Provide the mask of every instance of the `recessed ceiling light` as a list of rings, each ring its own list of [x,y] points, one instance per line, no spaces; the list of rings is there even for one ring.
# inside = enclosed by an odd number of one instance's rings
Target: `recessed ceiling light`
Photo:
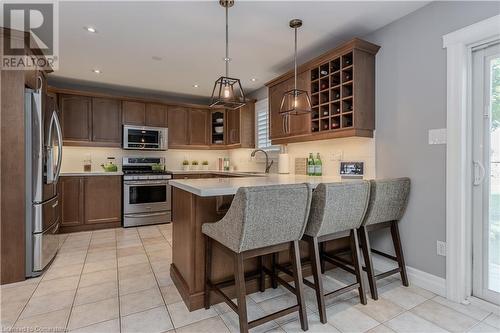
[[[250,78],[251,82],[255,82],[258,80],[255,78],[251,78],[251,80]]]
[[[159,56],[152,56],[152,59],[157,61],[161,61],[163,58]]]
[[[96,28],[95,28],[91,26],[87,26],[83,28],[85,29],[85,30],[91,33],[97,33],[97,32]]]
[[[92,72],[96,74],[102,74],[102,71],[98,69],[93,69]]]
[[[193,86],[194,88],[198,88],[200,86],[198,84],[194,84]]]

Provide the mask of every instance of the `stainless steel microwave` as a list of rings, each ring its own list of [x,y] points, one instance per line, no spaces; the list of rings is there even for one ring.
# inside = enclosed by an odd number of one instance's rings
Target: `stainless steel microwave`
[[[136,126],[124,125],[123,130],[123,143],[122,147],[125,149],[136,150],[168,150],[168,129],[159,127]]]

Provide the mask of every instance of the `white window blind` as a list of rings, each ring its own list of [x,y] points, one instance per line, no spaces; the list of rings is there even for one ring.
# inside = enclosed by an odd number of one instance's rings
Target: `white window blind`
[[[256,127],[256,147],[261,149],[268,150],[275,150],[279,149],[278,146],[273,146],[269,137],[269,126],[268,103],[268,99],[264,99],[259,101],[255,103]]]

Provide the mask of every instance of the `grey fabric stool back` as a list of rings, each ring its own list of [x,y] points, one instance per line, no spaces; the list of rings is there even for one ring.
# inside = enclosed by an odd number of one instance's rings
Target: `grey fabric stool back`
[[[370,192],[370,181],[358,181],[356,182],[332,183],[323,183],[318,185],[313,193],[309,218],[303,239],[309,246],[309,255],[314,283],[306,279],[302,282],[315,290],[320,319],[321,323],[327,323],[325,301],[325,297],[334,297],[357,288],[359,292],[360,302],[366,305],[366,296],[364,290],[358,240],[357,229],[362,223],[368,204]],[[326,261],[356,276],[356,282],[325,294],[321,274],[325,272]],[[351,255],[349,260],[326,251],[326,242],[348,237]],[[281,265],[277,265],[279,270]],[[346,248],[341,250],[345,252]]]
[[[205,278],[204,305],[207,310],[211,304],[210,292],[215,292],[221,296],[228,306],[238,314],[241,333],[247,333],[250,329],[280,317],[298,311],[301,326],[304,331],[308,329],[307,316],[302,282],[303,278],[300,264],[299,241],[303,235],[308,218],[312,195],[312,187],[308,184],[295,184],[289,185],[262,186],[239,188],[227,213],[221,220],[215,223],[206,223],[202,225],[202,231],[205,235]],[[297,300],[297,304],[260,318],[248,321],[246,302],[246,280],[254,278],[259,279],[259,291],[265,291],[265,273],[274,276],[263,264],[263,256],[272,255],[282,251],[289,251],[292,266],[294,282],[293,286],[284,280],[279,278],[280,283],[295,294]],[[234,280],[213,283],[211,274],[212,248],[217,241],[219,247],[233,257],[234,263]],[[245,272],[244,259],[257,258],[257,272],[253,273]],[[234,284],[237,304],[231,300],[232,295],[228,295],[221,289]]]
[[[374,180],[371,181],[371,190],[370,199],[366,215],[364,220],[363,225],[367,225],[391,221],[399,221],[405,212],[408,200],[410,188],[410,178],[398,178],[396,179]]]
[[[317,237],[347,230],[356,229],[361,225],[367,208],[370,191],[370,184],[367,180],[360,182],[319,184],[314,191],[311,204],[311,209],[308,222],[305,233],[310,236]]]
[[[409,285],[404,258],[398,223],[402,218],[407,207],[411,183],[409,178],[399,178],[395,179],[371,180],[371,192],[367,212],[364,220],[359,230],[369,284],[372,297],[374,300],[378,299],[378,294],[375,280],[395,274],[400,274],[403,285],[407,286]],[[371,248],[369,238],[369,232],[373,230],[382,229],[390,228],[391,235],[395,252],[395,256]],[[389,271],[376,274],[374,272],[372,260],[372,252],[395,261],[398,263],[398,268]]]
[[[308,184],[294,184],[292,185],[282,185],[247,187],[239,188],[227,213],[219,222],[202,225],[202,232],[234,251],[238,253],[245,251],[301,239],[304,232],[309,213],[312,194],[312,187]]]

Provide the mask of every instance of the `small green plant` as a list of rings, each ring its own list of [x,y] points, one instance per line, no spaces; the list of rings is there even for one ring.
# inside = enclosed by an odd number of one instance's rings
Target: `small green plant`
[[[198,165],[198,161],[194,160],[194,162],[193,160],[191,164],[194,166],[197,166]]]
[[[209,162],[205,160],[205,161],[202,162],[202,165],[209,165]]]
[[[182,165],[189,165],[189,161],[188,160],[184,160],[182,163]]]

